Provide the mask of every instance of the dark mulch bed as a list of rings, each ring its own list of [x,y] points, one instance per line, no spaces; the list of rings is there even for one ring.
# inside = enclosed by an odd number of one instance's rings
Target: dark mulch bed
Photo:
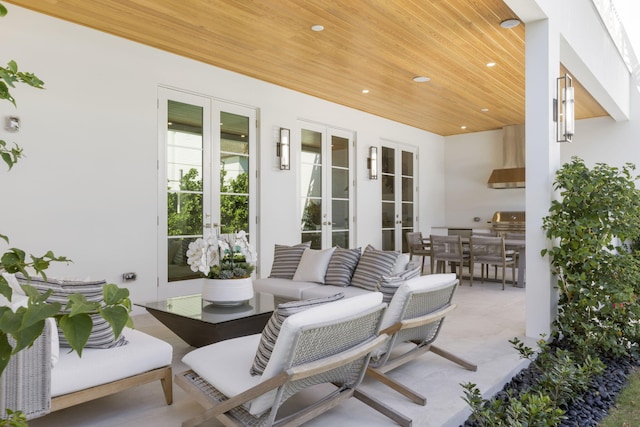
[[[601,357],[600,358],[606,367],[604,372],[591,380],[589,389],[579,398],[575,399],[568,407],[564,408],[567,419],[560,424],[561,427],[596,427],[614,405],[617,397],[626,383],[627,379],[634,367],[640,366],[640,360],[632,358]],[[507,399],[507,391],[512,390],[517,392],[528,388],[531,383],[535,382],[535,372],[531,369],[524,369],[511,379],[495,397],[503,400]],[[475,423],[467,420],[462,427],[476,427]]]

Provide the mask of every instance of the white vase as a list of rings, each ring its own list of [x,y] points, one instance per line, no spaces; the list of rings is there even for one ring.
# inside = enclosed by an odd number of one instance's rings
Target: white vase
[[[252,283],[252,279],[250,278],[230,279],[206,279],[202,289],[202,300],[209,302],[215,305],[224,306],[235,306],[243,304],[253,298],[254,294]]]

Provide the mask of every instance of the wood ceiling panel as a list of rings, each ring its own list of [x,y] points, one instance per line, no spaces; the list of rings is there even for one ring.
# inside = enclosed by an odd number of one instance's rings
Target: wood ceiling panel
[[[524,122],[524,24],[512,29],[502,29],[498,23],[514,16],[502,0],[326,0],[117,0],[8,0],[24,7],[324,99],[442,135],[449,135],[495,129]],[[578,118],[602,116],[607,114],[577,82],[576,93]],[[416,83],[411,80],[416,74],[431,77],[429,83]],[[326,29],[322,32],[312,32],[310,26],[321,23]],[[485,67],[490,60],[498,63],[494,68]]]

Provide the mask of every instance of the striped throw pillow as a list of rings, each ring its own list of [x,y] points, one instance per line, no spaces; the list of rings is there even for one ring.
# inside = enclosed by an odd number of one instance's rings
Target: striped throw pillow
[[[390,302],[398,288],[404,283],[413,278],[420,276],[421,272],[421,266],[416,266],[412,264],[409,264],[406,270],[394,276],[383,276],[380,280],[378,289],[383,295],[383,302]]]
[[[361,256],[352,278],[351,285],[371,291],[376,291],[378,288],[378,284],[382,276],[389,275],[393,269],[396,261],[400,254],[394,251],[387,251],[377,250],[370,245],[368,245]]]
[[[293,246],[275,245],[274,256],[270,277],[273,278],[280,278],[292,280],[294,276],[303,253],[305,249],[310,248],[312,242],[306,242]]]
[[[69,296],[76,293],[84,295],[89,302],[94,302],[103,303],[103,286],[107,283],[103,280],[97,281],[75,281],[57,280],[53,279],[45,280],[40,277],[32,277],[29,279],[18,275],[18,279],[21,284],[29,284],[39,291],[41,294],[50,289],[53,291],[46,301],[50,303],[57,302],[62,304],[63,310],[67,303]],[[121,346],[127,344],[126,338],[121,334],[116,340],[111,327],[108,322],[99,315],[90,315],[93,322],[92,329],[87,343],[84,348],[111,348]],[[64,335],[62,330],[58,327],[59,345],[62,347],[71,347]]]
[[[261,338],[253,364],[250,370],[250,374],[254,376],[263,374],[271,355],[279,333],[280,329],[286,318],[294,314],[316,306],[344,298],[343,292],[329,296],[297,301],[293,301],[285,303],[279,305],[270,318],[263,330]]]
[[[353,274],[361,255],[361,248],[353,249],[346,249],[337,247],[334,252],[329,263],[325,277],[325,285],[331,285],[345,287],[350,285]]]

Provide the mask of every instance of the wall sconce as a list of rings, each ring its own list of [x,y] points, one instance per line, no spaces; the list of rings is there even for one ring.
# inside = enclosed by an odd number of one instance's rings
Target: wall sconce
[[[571,142],[575,131],[575,109],[574,89],[572,83],[572,79],[567,73],[565,76],[557,78],[556,98],[554,101],[554,120],[556,123],[556,132],[557,142]]]
[[[374,180],[378,179],[378,174],[377,151],[377,147],[373,146],[369,146],[369,156],[367,159],[367,167],[369,171],[369,179]]]
[[[280,160],[279,165],[281,170],[290,170],[290,130],[285,128],[280,128],[279,133],[280,139],[277,145],[277,155]]]

